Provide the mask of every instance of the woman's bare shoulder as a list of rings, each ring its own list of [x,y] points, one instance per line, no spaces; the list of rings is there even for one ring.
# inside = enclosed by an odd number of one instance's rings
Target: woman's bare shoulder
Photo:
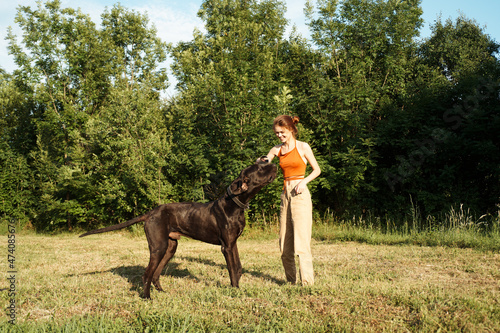
[[[296,142],[298,149],[302,151],[306,151],[311,150],[310,145],[308,143],[300,141],[297,140]]]

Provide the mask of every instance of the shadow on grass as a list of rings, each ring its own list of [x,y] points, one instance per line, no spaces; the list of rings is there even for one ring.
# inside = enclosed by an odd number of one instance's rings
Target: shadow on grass
[[[133,265],[135,266],[121,266],[102,271],[98,271],[66,275],[69,277],[90,275],[94,275],[106,273],[111,273],[122,277],[126,279],[131,286],[130,290],[138,293],[142,296],[143,285],[142,278],[145,271],[145,267],[143,266]],[[167,275],[171,276],[189,278],[199,282],[199,279],[190,273],[188,269],[178,269],[179,264],[174,262],[170,262],[162,272],[162,276]],[[160,284],[161,282],[161,276],[160,278]]]
[[[122,266],[110,269],[109,272],[127,279],[131,286],[130,290],[142,294],[143,286],[142,277],[145,271],[145,267],[141,266]],[[195,276],[187,269],[179,269],[179,264],[174,262],[170,262],[164,269],[160,277],[160,284],[162,281],[162,276],[166,275],[176,277],[186,278],[194,280],[198,282],[200,280]],[[166,291],[169,286],[163,286]]]
[[[133,265],[135,266],[120,266],[104,271],[98,271],[68,275],[68,277],[74,276],[95,275],[105,273],[112,273],[126,279],[131,286],[130,290],[139,294],[142,295],[143,286],[142,277],[145,271],[145,267],[143,266]],[[169,262],[162,272],[162,276],[166,275],[171,276],[192,279],[200,283],[200,279],[193,275],[187,268],[181,269],[179,268],[180,264],[175,262]],[[219,264],[211,260],[207,259],[192,257],[178,256],[179,260],[184,260],[188,262],[199,263],[207,266],[216,267],[223,269],[227,269],[226,264]],[[243,274],[249,274],[255,277],[271,281],[279,285],[285,285],[286,281],[267,274],[265,274],[259,271],[243,269]],[[164,286],[164,289],[167,290],[168,286]],[[160,284],[161,282],[161,276],[160,278]]]
[[[268,274],[265,274],[260,271],[250,270],[242,268],[243,274],[249,274],[255,277],[271,281],[279,285],[283,285],[287,283],[285,280],[279,279],[275,277]],[[211,260],[194,257],[179,256],[178,258],[184,260],[191,262],[195,262],[203,264],[209,266],[218,267],[221,269],[227,269],[227,264],[218,264]]]

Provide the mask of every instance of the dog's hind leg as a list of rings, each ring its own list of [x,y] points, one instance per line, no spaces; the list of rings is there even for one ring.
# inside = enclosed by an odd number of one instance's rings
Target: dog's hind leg
[[[158,267],[161,261],[165,256],[167,250],[168,242],[161,242],[158,247],[154,248],[150,246],[150,260],[142,279],[143,281],[143,286],[144,298],[150,299],[150,289],[154,274]]]
[[[166,252],[164,256],[155,271],[153,277],[152,282],[155,287],[158,291],[164,291],[161,286],[160,281],[160,276],[164,268],[168,263],[175,253],[177,248],[178,242],[176,239],[171,239],[171,237],[168,241],[168,247]]]

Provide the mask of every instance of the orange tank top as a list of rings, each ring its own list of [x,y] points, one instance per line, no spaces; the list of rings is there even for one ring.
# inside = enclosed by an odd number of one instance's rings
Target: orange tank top
[[[298,151],[296,145],[295,148],[286,154],[282,154],[281,147],[278,155],[280,167],[282,170],[285,180],[292,180],[301,179],[305,176],[306,168],[306,164],[300,155]]]

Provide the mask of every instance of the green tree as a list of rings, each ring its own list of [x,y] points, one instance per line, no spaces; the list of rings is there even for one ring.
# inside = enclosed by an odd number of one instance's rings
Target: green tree
[[[86,124],[84,144],[87,149],[85,189],[79,188],[88,213],[88,221],[95,225],[112,222],[139,215],[159,204],[171,201],[174,195],[167,174],[170,170],[167,162],[170,158],[171,140],[160,100],[152,98],[155,90],[146,85],[141,85],[140,89],[128,90],[112,89],[108,101],[109,105],[102,109],[99,116],[92,116]]]
[[[451,83],[455,83],[472,75],[484,73],[497,63],[498,59],[494,56],[498,54],[499,48],[499,44],[483,31],[477,22],[464,16],[459,16],[454,23],[451,19],[447,19],[444,24],[440,19],[431,27],[431,37],[426,40],[422,45],[420,49],[421,56],[425,63],[432,68],[436,68],[440,70],[443,76],[447,78]]]
[[[279,58],[279,44],[283,37],[286,21],[283,16],[285,8],[281,2],[272,0],[264,1],[242,0],[208,0],[203,2],[198,15],[205,23],[206,34],[195,31],[192,41],[181,43],[172,48],[171,53],[174,60],[173,71],[179,82],[178,86],[179,94],[178,100],[172,104],[169,111],[173,119],[182,119],[182,127],[175,130],[182,132],[183,141],[178,142],[176,156],[189,169],[191,164],[188,160],[192,158],[198,167],[186,170],[190,180],[180,186],[188,188],[199,188],[199,185],[212,185],[205,187],[205,193],[199,192],[191,194],[191,199],[202,199],[203,194],[211,194],[204,199],[212,199],[220,195],[226,189],[222,185],[227,184],[245,167],[252,163],[261,155],[267,153],[274,143],[271,128],[273,118],[280,112],[274,96],[279,94],[285,83],[280,79],[283,66]],[[276,208],[276,199],[269,198],[268,202]],[[277,191],[277,185],[268,190]]]
[[[69,228],[77,224],[84,224],[90,219],[104,219],[111,215],[96,215],[95,210],[102,210],[107,201],[100,202],[101,206],[96,207],[95,194],[101,178],[112,169],[105,163],[114,164],[118,160],[108,160],[96,153],[96,137],[106,140],[95,128],[95,124],[101,124],[104,130],[122,133],[121,140],[128,140],[145,143],[152,138],[125,131],[116,127],[131,125],[123,120],[128,116],[127,111],[137,113],[135,120],[144,115],[144,123],[157,120],[161,111],[159,104],[159,93],[167,84],[165,71],[156,65],[166,59],[166,45],[157,37],[155,28],[148,27],[147,17],[132,11],[128,11],[118,5],[102,14],[102,29],[98,29],[88,16],[77,10],[62,7],[59,0],[40,3],[35,11],[28,7],[20,7],[15,20],[23,30],[22,47],[17,44],[16,36],[9,32],[9,49],[19,69],[13,72],[17,82],[22,82],[22,93],[32,97],[34,106],[30,122],[35,128],[36,146],[29,154],[35,181],[36,194],[39,199],[36,203],[36,226],[40,228],[59,228],[65,225]],[[126,187],[127,206],[115,201],[116,207],[108,206],[113,219],[123,218],[125,214],[151,205],[149,188],[144,190],[131,181]],[[126,170],[128,174],[143,175],[153,169],[155,179],[161,178],[161,166],[155,160],[154,165],[129,163]],[[122,154],[129,154],[127,161],[134,161],[141,154],[128,146]],[[124,107],[123,113],[118,112],[117,107]],[[115,119],[107,116],[114,111]],[[96,166],[95,159],[103,162]],[[119,189],[122,184],[112,184]],[[164,135],[156,138],[164,141]],[[149,186],[149,181],[140,185]]]
[[[379,161],[379,179],[387,182],[379,185],[381,197],[393,197],[394,206],[379,201],[378,207],[390,207],[399,206],[404,210],[409,204],[410,196],[414,205],[418,206],[423,216],[447,212],[451,207],[463,204],[480,215],[495,211],[499,202],[500,193],[499,158],[500,142],[497,134],[500,129],[499,89],[500,77],[498,54],[499,46],[472,20],[461,17],[454,22],[448,19],[445,24],[438,21],[432,28],[432,36],[423,42],[419,50],[419,61],[415,67],[414,94],[407,98],[404,109],[392,109],[378,128],[378,152],[384,158]]]
[[[32,175],[25,157],[11,150],[5,141],[0,141],[0,222],[7,221],[11,222],[13,220],[23,225],[27,223],[32,215],[30,208],[33,202],[31,180]]]
[[[135,85],[139,86],[143,83],[147,85],[149,89],[157,94],[166,89],[168,80],[167,75],[166,68],[157,66],[166,60],[166,44],[156,36],[157,30],[154,26],[150,27],[147,15],[128,10],[119,4],[110,9],[105,11],[102,16],[102,27],[101,34],[103,40],[112,44],[111,52],[116,57],[111,63],[113,79],[120,83],[123,87],[129,89]]]
[[[361,204],[359,200],[363,193],[376,191],[371,177],[376,166],[377,157],[375,148],[374,129],[388,105],[398,104],[400,99],[408,93],[407,82],[411,76],[416,46],[415,40],[422,22],[419,1],[345,0],[347,1],[321,0],[314,5],[308,1],[306,8],[312,39],[319,52],[315,54],[314,62],[310,64],[308,78],[296,86],[298,98],[297,110],[306,122],[307,127],[315,129],[314,134],[316,144],[326,166],[322,175],[323,180],[320,184],[325,194],[323,204],[339,212],[349,209],[355,209]]]
[[[2,73],[0,76],[0,219],[7,220],[15,219],[24,225],[32,215],[30,209],[32,202],[32,174],[24,153],[29,150],[30,142],[33,138],[30,135],[30,128],[26,115],[27,107],[23,95],[16,86],[9,75]]]

